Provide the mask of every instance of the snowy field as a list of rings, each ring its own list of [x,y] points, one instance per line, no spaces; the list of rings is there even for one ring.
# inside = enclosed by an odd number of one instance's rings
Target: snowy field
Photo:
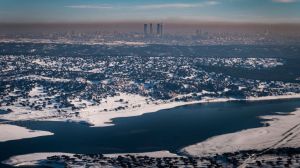
[[[53,133],[45,131],[30,130],[25,128],[13,125],[5,124],[0,124],[0,142],[4,142],[14,140],[16,140],[28,138],[32,138],[42,136],[48,136],[53,135]]]

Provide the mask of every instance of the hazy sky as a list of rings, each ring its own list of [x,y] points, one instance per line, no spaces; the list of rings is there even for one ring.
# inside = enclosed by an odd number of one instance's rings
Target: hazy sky
[[[249,22],[275,22],[300,23],[300,0],[0,0],[0,22],[96,22],[119,21],[135,21],[154,20],[163,21],[167,20],[216,21]]]

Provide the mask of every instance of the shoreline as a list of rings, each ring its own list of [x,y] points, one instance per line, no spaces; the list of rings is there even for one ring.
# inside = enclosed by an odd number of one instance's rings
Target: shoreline
[[[92,127],[101,127],[112,126],[114,125],[112,120],[116,118],[122,118],[139,116],[145,114],[150,113],[154,113],[162,110],[166,110],[183,106],[189,105],[210,103],[233,102],[245,101],[249,102],[258,101],[279,100],[296,99],[300,99],[300,94],[295,94],[275,96],[255,97],[249,97],[245,99],[225,98],[221,98],[205,97],[204,96],[202,100],[185,102],[181,101],[176,102],[176,101],[171,102],[169,101],[164,102],[162,101],[155,101],[148,104],[145,99],[148,97],[143,97],[138,95],[134,95],[123,93],[121,93],[122,95],[114,97],[109,97],[106,101],[110,101],[106,104],[102,104],[95,106],[87,106],[86,108],[79,110],[79,117],[74,117],[66,118],[59,116],[55,116],[51,115],[51,111],[44,111],[47,113],[40,114],[34,118],[30,116],[25,115],[13,114],[0,115],[0,119],[6,120],[5,124],[6,123],[17,121],[35,120],[44,121],[50,121],[73,122],[83,122],[88,124]],[[121,99],[119,98],[124,98],[124,101],[128,100],[131,104],[130,105],[132,106],[118,111],[111,110],[116,108],[121,104],[113,104],[115,100]],[[108,105],[111,111],[103,111]],[[20,112],[27,111],[26,109],[17,109],[17,113],[19,110]],[[140,107],[133,107],[137,105]],[[0,108],[0,109],[4,109],[4,107]]]
[[[239,151],[255,150],[259,150],[263,151],[262,153],[266,152],[272,149],[285,148],[300,148],[300,107],[294,111],[287,115],[280,115],[280,111],[277,115],[271,115],[259,116],[266,121],[262,122],[269,125],[260,127],[247,129],[231,133],[224,134],[211,137],[201,142],[182,148],[178,153],[188,156],[213,156],[217,154],[232,153]]]
[[[14,125],[6,124],[0,124],[0,131],[1,129],[0,136],[0,143],[14,140],[26,139],[38,137],[43,136],[49,136],[54,135],[54,134],[48,131],[44,131],[27,129],[27,128]]]
[[[247,101],[258,101],[273,100],[277,100],[292,99],[296,99],[300,98],[300,93],[298,94],[294,94],[294,93],[290,95],[286,95],[272,96],[256,97],[250,97],[246,99],[243,100]]]
[[[56,152],[48,153],[33,153],[13,156],[1,162],[0,165],[5,165],[15,167],[31,166],[52,167],[77,167],[119,167],[122,165],[138,165],[138,167],[163,167],[186,167],[268,167],[277,165],[276,167],[299,167],[300,148],[278,148],[265,152],[258,150],[241,151],[240,153],[228,153],[217,156],[198,157],[188,156],[181,156],[165,151],[161,151],[142,153],[105,154],[80,154]]]
[[[277,100],[296,99],[300,98],[300,94],[293,94],[291,95],[270,96],[262,97],[250,97],[245,99],[223,98],[213,98],[207,97],[202,100],[197,101],[183,102],[170,102],[158,104],[149,104],[151,105],[146,104],[143,108],[143,106],[138,109],[125,109],[124,111],[116,112],[105,112],[89,116],[83,116],[88,120],[82,120],[80,121],[85,121],[90,124],[94,127],[98,127],[113,126],[112,120],[116,118],[121,118],[138,116],[149,113],[154,113],[162,110],[166,110],[182,106],[197,104],[214,103],[228,102],[243,101],[260,101]],[[98,120],[94,120],[91,118],[92,116],[97,117],[102,117]]]
[[[58,156],[56,155],[62,156],[60,155],[72,156],[76,154],[74,153],[54,152],[42,152],[38,153],[33,153],[21,155],[13,156],[5,160],[1,161],[0,162],[1,163],[7,165],[14,166],[12,167],[27,166],[36,166],[40,163],[47,159],[47,157]],[[163,151],[146,152],[136,153],[125,153],[107,154],[103,154],[104,157],[116,158],[120,156],[132,155],[137,157],[138,156],[144,156],[156,158],[167,157],[173,158],[176,157],[182,157],[175,154],[165,150]]]
[[[182,106],[198,104],[211,103],[229,102],[242,101],[258,101],[279,100],[292,99],[296,99],[300,98],[300,94],[294,94],[292,95],[272,96],[255,98],[243,99],[221,98],[209,98],[207,97],[202,100],[197,101],[183,102],[171,102],[155,104],[148,104],[144,103],[141,107],[135,109],[129,108],[124,110],[118,111],[102,112],[96,111],[93,113],[80,112],[84,114],[78,118],[61,118],[57,117],[53,118],[41,118],[36,120],[43,121],[48,121],[71,122],[83,122],[89,124],[90,127],[99,127],[114,126],[113,119],[118,118],[134,117],[149,113],[153,113],[158,112],[162,110],[166,110]],[[42,131],[34,130],[34,133],[27,133],[31,131],[24,127],[19,127],[18,125],[18,129],[13,129],[17,131],[11,133],[9,140],[3,135],[0,134],[0,141],[7,141],[20,139],[46,135],[51,136],[50,133],[44,134],[46,133]],[[10,121],[14,122],[15,121],[21,121],[32,120],[32,118],[26,118],[26,115],[24,118],[16,119],[12,119],[10,120],[6,118],[1,118],[7,120],[2,123],[0,121],[0,126],[8,126],[13,127],[14,125],[9,123]]]
[[[222,154],[228,152],[232,152],[248,150],[254,149],[255,150],[263,150],[274,144],[283,137],[279,135],[284,135],[286,130],[289,130],[294,127],[297,123],[298,119],[300,119],[300,108],[298,108],[294,111],[290,113],[292,114],[283,116],[279,115],[265,116],[261,116],[262,119],[269,119],[265,122],[271,125],[267,127],[261,127],[243,130],[237,132],[226,134],[219,135],[208,139],[202,142],[193,145],[187,146],[174,153],[167,151],[159,151],[135,153],[126,153],[104,154],[104,155],[109,157],[120,156],[128,154],[132,154],[138,156],[163,157],[188,157],[190,156],[195,157],[212,156],[216,154]],[[47,156],[57,154],[66,154],[58,152],[52,153],[44,152],[46,153],[36,153],[14,156],[13,156],[2,162],[3,164],[12,163],[8,165],[20,165],[18,166],[34,163],[39,163],[34,161],[39,159],[42,160]],[[172,108],[192,104],[217,102],[240,101],[253,101],[253,97],[252,99],[247,100],[245,99],[238,100],[236,99],[206,99],[205,101],[183,102],[179,104],[171,104],[174,106],[170,108]],[[300,94],[298,95],[291,95],[266,97],[257,99],[258,100],[254,99],[254,101],[279,100],[290,99],[295,99],[299,98]],[[285,144],[277,145],[279,147],[300,147],[300,143],[298,143],[297,139],[293,139],[289,141],[287,140],[283,142],[289,142],[289,144]],[[263,140],[256,143],[255,139],[258,137]],[[293,134],[297,134],[298,132],[293,132]],[[243,142],[252,142],[248,144]],[[164,106],[171,105],[168,103]],[[277,133],[273,130],[278,130]],[[263,145],[258,145],[259,142]],[[272,143],[266,143],[270,141]],[[269,134],[273,132],[274,134]],[[281,128],[280,130],[277,129]],[[299,131],[300,134],[300,128]]]

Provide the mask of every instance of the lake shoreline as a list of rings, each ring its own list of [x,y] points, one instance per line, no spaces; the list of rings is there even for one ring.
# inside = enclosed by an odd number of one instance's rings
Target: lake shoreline
[[[198,103],[186,104],[182,106],[189,105],[198,104],[200,105],[205,103],[210,104],[212,102],[237,102],[244,101],[248,102],[256,102],[272,100],[276,100],[293,99],[297,99],[299,98],[295,95],[293,96],[283,96],[279,98],[280,97],[268,97],[263,99],[265,100],[259,99],[261,100],[255,100],[253,101],[253,99],[251,100],[232,100],[228,101],[228,100],[225,101],[224,99],[221,101],[212,100],[205,102]],[[173,153],[178,155],[181,156],[190,156],[189,154],[185,153],[180,150],[179,150],[176,152],[173,151]],[[272,116],[272,118],[265,118],[264,114],[263,116],[259,118],[263,119],[277,119],[276,112],[275,110],[275,114],[271,114]],[[282,115],[284,116],[279,116],[282,117],[291,116],[289,115]],[[219,134],[221,135],[217,135],[216,137],[221,136],[226,134]],[[289,113],[293,113],[296,111],[292,110],[294,111],[287,112]],[[132,117],[128,117],[126,118],[130,118]],[[270,102],[271,104],[272,104],[272,102]],[[272,123],[269,124],[272,125]],[[279,112],[281,111],[276,111]],[[98,128],[101,129],[103,128]],[[239,130],[238,133],[240,132]],[[273,101],[273,105],[274,103]],[[260,102],[259,104],[261,104]],[[178,107],[177,105],[176,107]],[[114,122],[116,122],[115,120]],[[270,122],[272,122],[271,120]],[[213,136],[212,138],[214,138]],[[118,124],[117,125],[118,127]]]
[[[149,113],[153,113],[157,112],[161,110],[165,110],[183,106],[197,104],[215,103],[228,102],[232,102],[247,101],[251,102],[256,101],[280,100],[291,99],[300,99],[300,94],[294,94],[290,95],[271,96],[261,97],[250,97],[245,99],[225,98],[217,98],[205,97],[201,100],[197,101],[181,102],[183,101],[175,102],[170,102],[155,104],[150,104],[144,103],[140,108],[134,109],[131,108],[123,110],[119,112],[104,112],[93,114],[86,114],[88,115],[83,114],[82,119],[78,119],[72,120],[71,118],[71,121],[78,122],[85,122],[89,124],[93,127],[100,127],[113,126],[112,119],[119,118],[138,116]],[[48,121],[64,121],[64,120],[53,118],[55,119],[51,119]]]

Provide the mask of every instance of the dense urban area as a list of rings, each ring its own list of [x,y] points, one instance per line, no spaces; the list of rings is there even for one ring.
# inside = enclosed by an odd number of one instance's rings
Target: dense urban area
[[[60,43],[83,44],[107,44],[114,45],[127,44],[131,45],[144,44],[185,45],[234,45],[238,44],[249,45],[278,45],[299,44],[300,33],[298,32],[299,26],[291,26],[291,31],[282,31],[282,27],[279,25],[250,25],[237,24],[232,26],[224,25],[205,24],[201,25],[186,25],[182,27],[173,23],[136,23],[132,25],[120,24],[86,25],[84,24],[80,25],[64,24],[55,26],[50,24],[51,25],[18,25],[19,29],[8,24],[1,25],[0,29],[3,33],[0,34],[0,42],[21,42],[44,43]]]

